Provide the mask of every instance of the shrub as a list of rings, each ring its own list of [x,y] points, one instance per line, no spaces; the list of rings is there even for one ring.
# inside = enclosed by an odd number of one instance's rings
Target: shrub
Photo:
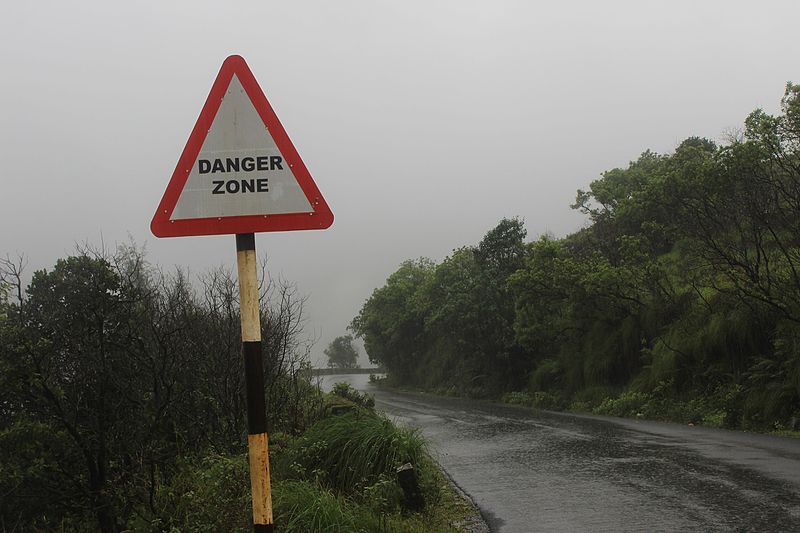
[[[571,403],[568,408],[569,411],[577,412],[582,413],[587,412],[591,412],[591,407],[588,403],[584,401],[580,401],[576,400]]]
[[[506,393],[502,396],[501,401],[504,403],[515,405],[531,406],[533,403],[533,399],[528,393],[524,392],[515,391]]]
[[[616,398],[607,398],[598,406],[594,408],[593,412],[597,414],[615,416],[643,416],[642,411],[650,399],[649,395],[639,392],[628,391],[622,393]]]
[[[593,386],[577,391],[573,397],[574,402],[579,402],[583,404],[587,404],[590,408],[600,405],[604,401],[617,395],[618,389],[606,386]]]
[[[563,375],[564,371],[559,361],[554,359],[546,359],[539,364],[531,375],[530,382],[530,387],[534,390],[550,390],[562,388]]]
[[[374,409],[375,402],[373,396],[366,393],[361,393],[348,384],[346,383],[336,383],[333,387],[331,394],[345,399],[366,409]]]
[[[532,406],[539,409],[559,409],[563,407],[563,402],[559,396],[546,392],[538,391],[534,393]]]
[[[156,508],[153,512],[141,511],[129,526],[132,530],[158,530],[190,532],[248,531],[252,529],[251,519],[252,515],[249,488],[248,460],[246,454],[232,456],[210,455],[196,463],[180,462],[176,473],[168,481],[157,485],[154,500]]]
[[[65,465],[80,464],[83,458],[66,433],[46,423],[23,420],[0,429],[0,531],[15,531],[18,527],[22,530],[54,530],[66,523],[78,530],[80,524],[92,524],[93,519],[89,509],[68,505],[78,497],[73,495],[76,480],[67,473]],[[60,498],[43,498],[43,494],[50,494],[53,486],[61,486]]]
[[[293,469],[298,476],[310,480],[316,479],[333,489],[346,493],[374,484],[384,475],[394,477],[396,467],[408,462],[418,466],[424,455],[424,442],[415,430],[398,428],[383,416],[371,413],[357,412],[324,419],[310,428],[304,436],[296,441],[285,459],[292,462]]]

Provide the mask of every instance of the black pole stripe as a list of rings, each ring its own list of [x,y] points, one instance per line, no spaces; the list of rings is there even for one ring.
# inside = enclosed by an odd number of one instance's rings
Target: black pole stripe
[[[249,250],[255,250],[255,237],[254,233],[248,233],[244,234],[236,234],[236,244],[237,252]]]
[[[254,524],[254,533],[272,533],[274,532],[274,528],[273,524]]]
[[[245,373],[247,400],[248,433],[254,435],[266,432],[266,410],[264,392],[264,379],[262,363],[262,341],[249,341],[242,343],[245,367]]]

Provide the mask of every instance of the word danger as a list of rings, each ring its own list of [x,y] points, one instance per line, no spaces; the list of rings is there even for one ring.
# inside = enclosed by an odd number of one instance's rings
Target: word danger
[[[198,170],[200,174],[208,174],[238,172],[260,172],[272,170],[283,170],[283,160],[281,156],[257,156],[259,157],[227,158],[218,158],[213,160],[203,159],[198,159]],[[232,194],[252,192],[269,192],[267,177],[261,178],[233,179],[212,180],[213,189],[211,194]]]

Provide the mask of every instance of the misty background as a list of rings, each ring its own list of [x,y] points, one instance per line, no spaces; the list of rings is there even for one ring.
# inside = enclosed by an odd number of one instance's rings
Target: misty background
[[[547,231],[559,237],[581,228],[585,218],[569,208],[576,193],[605,170],[625,165],[646,149],[669,153],[688,135],[720,140],[757,107],[776,113],[786,81],[799,81],[800,41],[795,36],[800,6],[793,2],[571,1],[548,5],[512,1],[231,3],[195,2],[61,2],[5,3],[0,21],[0,162],[2,166],[0,255],[26,254],[29,274],[71,253],[79,242],[109,246],[129,240],[146,247],[149,260],[168,269],[180,264],[195,274],[219,265],[235,266],[234,236],[155,239],[148,226],[223,59],[232,53],[244,56],[336,217],[330,230],[258,234],[257,250],[268,255],[270,272],[294,282],[307,297],[307,335],[318,339],[313,352],[314,365],[325,366],[324,347],[344,330],[365,300],[404,259],[426,256],[439,260],[461,245],[474,244],[503,217],[523,217],[531,239]]]

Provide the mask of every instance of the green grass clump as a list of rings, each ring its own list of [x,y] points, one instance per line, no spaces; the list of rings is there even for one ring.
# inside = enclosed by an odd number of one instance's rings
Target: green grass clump
[[[424,442],[416,430],[395,427],[388,419],[381,415],[363,412],[355,412],[325,419],[312,426],[302,438],[298,439],[287,457],[296,473],[306,479],[315,479],[340,492],[349,493],[377,482],[381,475],[394,477],[396,467],[408,462],[418,466],[424,456]]]
[[[363,408],[370,410],[374,409],[375,402],[373,396],[367,393],[362,393],[355,389],[350,385],[346,383],[336,383],[333,387],[331,394],[345,399]]]
[[[281,531],[294,532],[371,532],[424,533],[457,531],[456,523],[474,511],[456,494],[433,460],[426,454],[424,442],[415,430],[398,428],[382,415],[360,409],[355,411],[326,418],[313,425],[304,435],[293,440],[274,458],[274,504],[276,524],[280,524]],[[404,501],[405,496],[397,481],[396,467],[408,462],[414,465],[426,506],[421,513],[409,512]]]
[[[362,501],[357,497],[345,497],[314,482],[298,480],[288,480],[275,483],[273,487],[273,498],[275,523],[283,533],[309,533],[314,532],[339,533],[454,533],[460,529],[455,525],[471,512],[469,505],[451,490],[445,492],[445,502],[432,513],[416,514],[403,513],[396,511],[382,511],[376,508],[368,501]]]
[[[344,497],[338,496],[333,492],[311,482],[298,480],[287,480],[275,483],[273,489],[274,498],[273,502],[275,523],[280,525],[280,530],[286,533],[304,533],[318,531],[324,531],[333,533],[366,531],[357,526],[357,519]]]
[[[457,523],[475,511],[457,495],[426,451],[423,440],[415,431],[397,427],[383,416],[362,408],[350,412],[326,418],[314,424],[300,437],[276,433],[270,450],[273,512],[276,528],[285,533],[329,532],[334,533],[450,533],[458,530]],[[252,518],[247,454],[226,455],[211,454],[180,462],[177,469],[168,476],[156,475],[155,508],[139,508],[127,528],[137,531],[210,532],[223,531],[250,531]],[[396,467],[407,462],[414,464],[426,505],[422,512],[410,512],[404,500],[405,496],[397,481]]]

